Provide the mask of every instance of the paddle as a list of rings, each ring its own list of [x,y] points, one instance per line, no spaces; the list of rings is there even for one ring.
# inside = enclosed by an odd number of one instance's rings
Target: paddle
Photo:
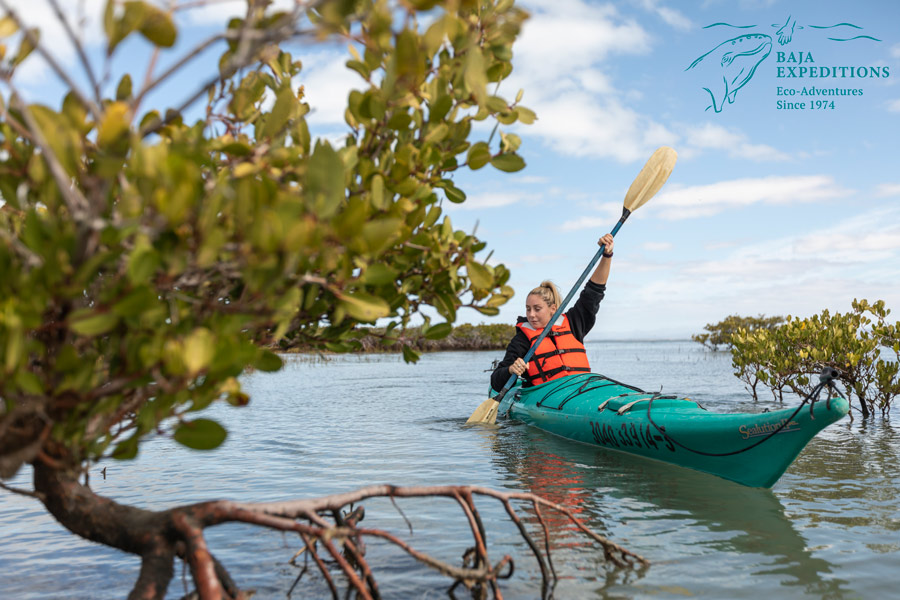
[[[611,232],[614,237],[631,213],[652,198],[667,180],[673,169],[677,158],[677,153],[671,148],[663,146],[657,149],[644,166],[630,187],[625,197],[622,216]],[[551,326],[562,313],[604,252],[606,246],[601,246],[593,258],[563,301],[559,306],[540,335],[522,360],[527,363],[533,355],[535,350],[551,330]],[[466,423],[478,423],[495,424],[498,407],[508,391],[513,385],[517,376],[511,373],[509,378],[499,394],[482,402],[471,415]]]

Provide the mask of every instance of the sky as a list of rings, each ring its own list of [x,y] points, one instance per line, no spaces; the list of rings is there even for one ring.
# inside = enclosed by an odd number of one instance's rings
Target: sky
[[[493,251],[491,262],[509,266],[516,295],[493,319],[467,309],[459,313],[458,322],[513,322],[524,310],[525,293],[544,279],[552,279],[566,295],[595,253],[597,239],[618,222],[626,190],[654,150],[664,144],[680,155],[669,181],[656,196],[629,218],[617,235],[611,276],[596,326],[587,339],[684,339],[730,314],[811,316],[822,311],[847,312],[854,298],[881,299],[900,317],[900,4],[894,0],[769,0],[631,1],[533,0],[519,3],[532,13],[514,49],[513,74],[500,85],[499,94],[511,99],[522,88],[522,104],[538,113],[533,126],[514,125],[503,130],[520,135],[527,168],[513,175],[488,168],[456,174],[456,183],[469,194],[465,204],[443,203],[456,228],[477,232]],[[313,111],[309,118],[313,133],[335,140],[344,131],[343,108],[350,88],[364,89],[362,79],[342,66],[349,56],[346,46],[307,44],[290,49],[305,65],[301,78]],[[179,42],[161,54],[154,69],[161,71],[240,12],[241,2],[219,2],[203,9],[178,10]],[[42,25],[45,44],[78,81],[85,81],[46,0],[7,0],[28,22]],[[57,106],[61,85],[39,58],[26,62],[14,81],[28,98]],[[102,38],[98,24],[104,0],[59,0],[66,11],[77,17],[91,59],[102,65]],[[219,55],[214,50],[200,56],[181,77],[146,102],[159,107],[180,105],[183,90],[207,74]],[[126,69],[142,81],[150,55],[142,40],[130,38],[109,67],[111,87]],[[489,129],[475,129],[473,141],[488,138]]]

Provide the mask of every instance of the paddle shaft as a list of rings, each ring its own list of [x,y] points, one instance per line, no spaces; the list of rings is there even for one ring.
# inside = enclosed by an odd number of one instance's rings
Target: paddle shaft
[[[557,318],[562,314],[566,307],[596,264],[600,259],[605,250],[605,245],[601,245],[599,249],[560,305],[550,319],[547,325],[525,355],[522,361],[527,362],[531,359],[537,348],[550,331]],[[517,378],[517,374],[511,373],[509,378],[500,392],[494,399],[498,403],[502,401],[508,391],[513,385]],[[623,208],[623,215],[610,233],[614,237],[625,221],[631,213],[627,208]]]

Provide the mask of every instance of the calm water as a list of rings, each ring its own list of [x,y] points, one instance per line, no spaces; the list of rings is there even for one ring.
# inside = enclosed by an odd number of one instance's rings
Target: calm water
[[[601,553],[559,520],[551,522],[555,561],[560,577],[556,598],[897,598],[896,572],[900,564],[900,434],[887,422],[840,421],[817,436],[772,490],[748,489],[715,477],[570,442],[511,421],[494,428],[465,428],[464,420],[485,397],[488,367],[499,352],[426,354],[418,365],[406,365],[396,356],[342,357],[325,362],[292,358],[278,374],[252,374],[243,380],[253,399],[249,408],[218,407],[211,412],[231,430],[225,445],[211,453],[192,452],[159,438],[146,444],[135,462],[109,462],[105,481],[96,468],[91,480],[96,492],[151,509],[217,498],[264,501],[316,496],[351,490],[366,484],[472,484],[539,493],[574,510],[596,530],[653,561],[646,572],[619,571],[604,564]],[[123,598],[137,576],[138,559],[70,536],[32,500],[0,492],[0,598]],[[753,404],[731,372],[728,354],[712,355],[687,342],[609,342],[587,345],[594,370],[641,387],[691,396],[716,411],[759,411],[770,403]],[[211,547],[243,587],[257,589],[257,598],[284,598],[298,571],[287,562],[300,546],[296,537],[228,524],[207,531]],[[409,539],[417,547],[455,564],[471,539],[457,504],[447,500],[400,500],[416,531]],[[539,598],[539,570],[499,504],[484,498],[478,506],[488,525],[491,555],[496,559],[509,552],[516,558],[516,576],[502,584],[507,598]],[[386,598],[446,598],[447,581],[392,550],[370,541],[369,554]],[[387,501],[369,501],[364,524],[406,534],[404,521]],[[306,586],[293,597],[327,597],[321,580],[305,578]],[[170,586],[169,597],[178,599],[185,590],[179,574]],[[26,488],[31,473],[21,472],[14,484]],[[520,513],[536,532],[536,524],[524,508]]]

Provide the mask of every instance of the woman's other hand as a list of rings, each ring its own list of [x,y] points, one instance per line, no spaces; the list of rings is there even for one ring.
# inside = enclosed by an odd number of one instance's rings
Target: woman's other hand
[[[513,364],[509,366],[508,370],[510,374],[514,374],[518,376],[522,376],[526,372],[527,368],[527,363],[524,362],[522,358],[517,358]]]

